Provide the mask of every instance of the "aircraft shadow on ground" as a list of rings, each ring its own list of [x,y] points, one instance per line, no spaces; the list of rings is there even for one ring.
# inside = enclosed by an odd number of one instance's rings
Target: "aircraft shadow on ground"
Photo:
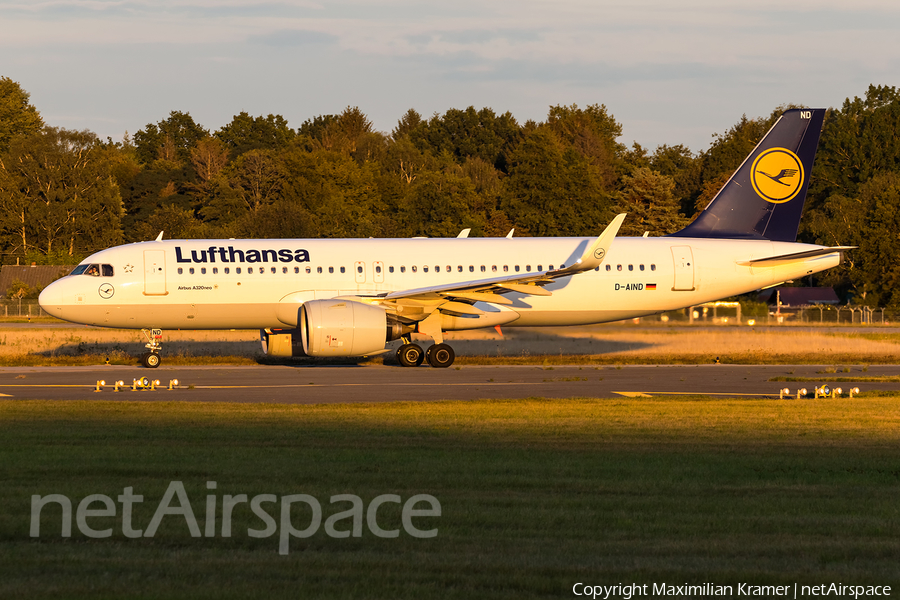
[[[445,340],[459,356],[498,356],[503,357],[565,355],[602,355],[620,352],[638,351],[654,346],[645,342],[601,339],[588,337],[570,337],[554,333],[529,330],[504,332],[503,337],[479,339],[454,339],[450,336]],[[169,342],[163,341],[162,356],[205,357],[240,356],[266,363],[279,360],[263,355],[259,341],[194,341],[178,340]],[[141,342],[83,342],[79,343],[67,343],[34,354],[45,358],[96,355],[120,358],[127,357],[137,358],[147,350]],[[394,350],[402,344],[399,340],[387,344],[391,351],[383,355],[387,361],[393,361]],[[347,358],[334,361],[343,364],[354,364],[367,359]],[[431,340],[417,339],[416,342],[426,349],[431,344]]]

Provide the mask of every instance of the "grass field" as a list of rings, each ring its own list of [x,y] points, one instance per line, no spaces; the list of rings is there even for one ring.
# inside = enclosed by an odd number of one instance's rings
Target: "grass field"
[[[0,598],[122,598],[543,598],[572,596],[572,584],[662,583],[775,584],[865,583],[900,586],[900,402],[894,396],[836,400],[582,399],[317,406],[170,403],[0,401]],[[205,515],[206,494],[216,494],[219,512],[224,494],[309,494],[321,502],[325,519],[347,505],[331,506],[332,494],[356,494],[367,504],[380,494],[432,494],[441,504],[441,515],[424,522],[439,529],[435,538],[378,538],[364,527],[360,538],[335,539],[320,531],[308,539],[291,539],[289,555],[278,554],[278,535],[256,540],[246,532],[263,524],[244,504],[234,509],[232,537],[192,537],[182,516],[166,516],[154,538],[125,538],[121,516],[91,518],[94,529],[114,528],[110,539],[90,539],[73,527],[72,538],[60,537],[60,509],[52,504],[42,511],[40,538],[29,537],[31,495],[64,494],[76,504],[90,494],[120,495],[130,485],[145,501],[135,505],[133,527],[145,529],[171,481],[183,481],[196,515]],[[383,529],[401,528],[400,505],[384,504],[378,522]],[[312,516],[299,509],[290,515],[299,530]],[[278,520],[277,504],[265,509]]]
[[[900,364],[900,335],[890,328],[875,334],[859,334],[853,329],[830,331],[813,331],[791,327],[768,327],[724,326],[717,328],[681,326],[652,326],[628,327],[621,324],[575,327],[506,329],[502,338],[493,329],[447,333],[444,338],[456,349],[458,364],[707,364],[717,359],[726,364]],[[43,323],[41,328],[11,325],[0,328],[0,366],[65,365],[102,365],[107,359],[113,364],[136,364],[146,342],[139,331],[81,327]],[[284,363],[293,360],[267,357],[262,353],[258,331],[186,331],[164,331],[163,359],[166,365]],[[368,359],[348,359],[353,361],[377,363],[394,360],[392,352]],[[417,342],[427,346],[430,341],[421,335]]]

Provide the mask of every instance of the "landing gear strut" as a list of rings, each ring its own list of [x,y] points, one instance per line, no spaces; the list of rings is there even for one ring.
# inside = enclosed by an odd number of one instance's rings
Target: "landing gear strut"
[[[144,346],[150,350],[140,356],[140,360],[142,365],[146,368],[156,368],[161,364],[161,359],[159,354],[162,344],[162,329],[154,329],[150,330],[142,329],[141,331],[148,340],[148,343]]]

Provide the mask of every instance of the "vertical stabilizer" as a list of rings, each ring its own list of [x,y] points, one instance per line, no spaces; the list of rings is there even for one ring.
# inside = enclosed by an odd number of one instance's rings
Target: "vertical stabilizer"
[[[796,239],[825,113],[825,109],[792,109],[784,113],[709,204],[690,225],[671,235],[676,237],[760,239],[792,242]]]

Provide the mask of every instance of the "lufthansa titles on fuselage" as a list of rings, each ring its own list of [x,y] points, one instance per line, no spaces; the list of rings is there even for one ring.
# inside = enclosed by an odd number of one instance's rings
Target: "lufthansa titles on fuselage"
[[[280,262],[284,263],[293,262],[310,262],[309,252],[304,249],[266,249],[262,250],[254,249],[245,250],[236,249],[232,246],[224,247],[211,246],[207,249],[197,250],[190,250],[190,256],[185,256],[180,246],[175,246],[176,259],[177,263],[216,263],[218,258],[219,263],[255,263]]]

